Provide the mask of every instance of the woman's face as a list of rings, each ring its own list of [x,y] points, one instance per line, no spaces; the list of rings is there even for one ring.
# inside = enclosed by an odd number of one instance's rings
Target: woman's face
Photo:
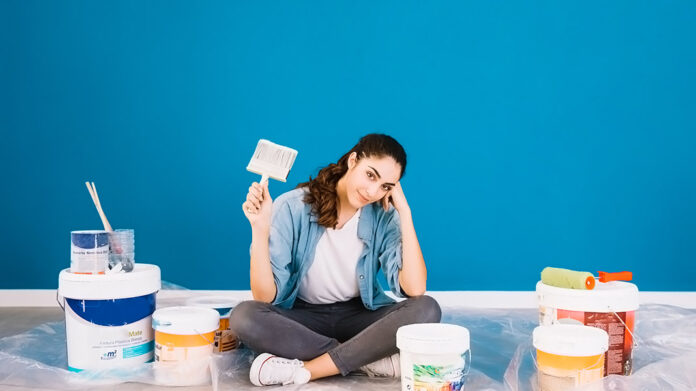
[[[368,204],[381,200],[393,187],[400,180],[401,166],[392,157],[388,156],[379,158],[373,157],[367,157],[357,160],[357,155],[353,152],[348,161],[348,170],[345,175],[345,179],[347,198],[352,207],[356,208],[360,208]]]

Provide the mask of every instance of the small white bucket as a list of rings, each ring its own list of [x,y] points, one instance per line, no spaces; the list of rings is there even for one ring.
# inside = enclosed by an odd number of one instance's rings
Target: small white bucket
[[[133,366],[151,361],[153,356],[153,336],[151,320],[156,304],[156,293],[161,287],[160,270],[156,265],[140,264],[130,273],[96,274],[81,274],[71,273],[69,269],[62,270],[59,275],[59,287],[57,292],[59,303],[65,312],[68,369],[77,372],[87,369],[98,369]]]
[[[224,296],[204,296],[202,297],[195,297],[186,301],[186,305],[191,306],[210,308],[216,310],[219,314],[219,319],[220,323],[219,328],[215,334],[214,352],[225,352],[236,348],[238,344],[237,337],[229,328],[229,317],[233,308],[239,303],[239,300],[232,299]]]
[[[557,324],[553,325],[536,327],[533,332],[533,344],[536,349],[536,356],[538,372],[538,380],[540,391],[562,391],[600,380],[604,375],[604,364],[605,354],[609,346],[609,335],[603,330],[598,328],[580,325],[572,325]],[[597,383],[600,390],[602,383]]]
[[[400,350],[401,376],[402,391],[416,391],[445,390],[457,391],[461,390],[466,380],[471,363],[470,338],[468,329],[457,325],[438,323],[423,323],[403,326],[398,329],[396,334],[397,346]]]
[[[206,384],[211,381],[209,365],[213,350],[215,333],[219,327],[219,312],[209,308],[177,306],[155,310],[152,323],[155,333],[155,380],[162,385],[186,386]]]

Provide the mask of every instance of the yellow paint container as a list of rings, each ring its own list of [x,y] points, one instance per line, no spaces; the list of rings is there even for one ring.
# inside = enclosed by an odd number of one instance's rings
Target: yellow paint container
[[[167,385],[185,386],[205,384],[210,383],[210,372],[209,365],[213,350],[215,333],[219,327],[219,313],[213,309],[198,307],[169,307],[154,311],[152,318],[153,328],[155,332],[155,342],[154,361],[155,377],[158,384]]]
[[[604,365],[605,355],[609,345],[609,336],[605,331],[598,328],[580,325],[557,324],[548,326],[538,326],[533,332],[533,344],[536,349],[539,387],[541,391],[561,391],[601,380],[604,375]],[[597,387],[602,387],[600,382]]]

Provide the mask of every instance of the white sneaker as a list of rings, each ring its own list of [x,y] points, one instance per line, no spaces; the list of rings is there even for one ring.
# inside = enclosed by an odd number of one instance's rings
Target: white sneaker
[[[398,352],[392,355],[381,359],[361,367],[359,370],[366,373],[368,376],[375,377],[400,377],[400,357]]]
[[[275,356],[268,353],[263,353],[256,357],[251,366],[249,376],[252,383],[257,386],[273,385],[280,384],[284,385],[293,384],[304,384],[308,382],[311,376],[310,372],[303,367],[304,363],[298,359],[292,360]]]

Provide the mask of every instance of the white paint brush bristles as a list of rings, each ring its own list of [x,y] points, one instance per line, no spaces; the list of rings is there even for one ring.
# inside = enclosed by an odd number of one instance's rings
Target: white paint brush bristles
[[[248,171],[262,175],[261,183],[265,182],[269,177],[280,181],[285,182],[292,166],[298,153],[296,150],[276,144],[262,138],[258,143],[255,151],[247,167]]]

